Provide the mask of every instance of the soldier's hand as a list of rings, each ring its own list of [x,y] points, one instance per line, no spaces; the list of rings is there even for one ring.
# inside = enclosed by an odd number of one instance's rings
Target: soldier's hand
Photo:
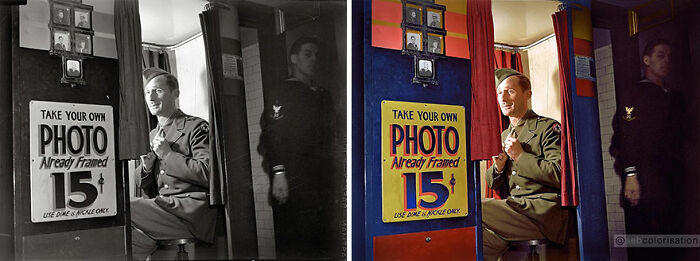
[[[495,156],[492,156],[492,160],[495,168],[498,173],[502,172],[505,166],[507,159],[507,158],[506,154],[502,152]]]
[[[156,136],[153,140],[152,145],[152,149],[159,158],[165,158],[172,150],[169,143],[164,137],[160,136]]]
[[[149,173],[153,170],[153,167],[156,156],[155,155],[153,152],[150,152],[145,155],[142,155],[140,156],[142,168],[144,172]]]
[[[504,150],[512,160],[517,161],[520,155],[522,154],[523,150],[521,145],[517,139],[513,137],[509,136],[504,142]]]
[[[640,186],[638,180],[636,176],[629,176],[631,177],[626,177],[625,182],[625,188],[624,195],[626,199],[630,204],[632,206],[636,206],[639,202],[639,200],[641,196],[641,191]]]
[[[281,173],[283,174],[277,174],[273,175],[272,186],[272,194],[276,201],[277,200],[280,204],[284,204],[287,200],[288,194],[288,184],[285,173]]]

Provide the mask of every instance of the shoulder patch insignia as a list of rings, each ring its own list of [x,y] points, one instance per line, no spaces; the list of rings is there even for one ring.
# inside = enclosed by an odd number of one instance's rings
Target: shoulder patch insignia
[[[629,122],[630,122],[636,118],[636,117],[632,115],[633,111],[634,111],[634,107],[626,107],[625,105],[625,109],[626,113],[623,117],[623,119]]]
[[[285,116],[281,113],[281,111],[283,108],[283,106],[278,104],[280,103],[278,102],[276,102],[276,103],[272,105],[273,112],[270,116],[272,119],[277,120],[281,119]]]
[[[200,128],[204,131],[207,132],[209,132],[209,124],[207,122],[203,122],[205,123],[201,124]]]
[[[560,123],[554,123],[552,126],[552,130],[556,132],[557,133],[561,133],[561,127]]]

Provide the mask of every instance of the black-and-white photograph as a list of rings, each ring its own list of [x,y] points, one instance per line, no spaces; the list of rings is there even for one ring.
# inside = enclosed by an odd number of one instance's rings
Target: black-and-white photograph
[[[442,11],[434,9],[429,9],[428,8],[426,18],[427,16],[427,25],[434,28],[443,28],[444,26],[443,27]]]
[[[58,51],[70,51],[72,50],[71,45],[71,36],[69,31],[55,29],[54,31],[53,29],[52,40],[52,46],[53,50]]]
[[[418,31],[412,30],[406,30],[405,37],[405,41],[406,49],[409,50],[422,51],[422,33]]]
[[[86,29],[92,29],[92,17],[91,13],[92,11],[88,9],[76,8],[74,10],[75,14],[74,21],[74,26],[79,28]]]
[[[87,34],[77,33],[76,31],[75,36],[75,51],[82,54],[86,54],[91,55],[92,53],[92,36]]]
[[[64,67],[65,72],[65,76],[70,77],[78,78],[82,76],[81,60],[66,59],[65,62],[65,69]]]
[[[422,8],[418,6],[414,5],[406,5],[405,10],[404,17],[404,21],[411,24],[421,25],[423,20],[422,17]]]
[[[428,52],[438,54],[443,54],[443,45],[444,47],[443,40],[443,36],[435,34],[428,33],[427,36],[427,48]]]
[[[66,25],[67,26],[71,25],[71,8],[68,6],[58,4],[54,4],[53,6],[52,13],[52,20],[54,24],[62,25]]]
[[[424,59],[418,59],[418,65],[417,63],[418,71],[418,76],[424,78],[432,78],[433,76],[433,61]]]

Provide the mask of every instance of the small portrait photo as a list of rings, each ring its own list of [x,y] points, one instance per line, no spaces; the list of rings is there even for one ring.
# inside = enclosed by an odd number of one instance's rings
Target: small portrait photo
[[[61,30],[54,30],[53,32],[52,43],[52,49],[56,51],[71,51],[71,40],[70,33],[69,31]]]
[[[418,31],[412,30],[407,30],[405,36],[406,49],[409,50],[422,51],[422,33]]]
[[[74,25],[77,27],[85,29],[92,29],[92,27],[91,10],[88,9],[76,8],[75,9]]]
[[[65,59],[65,76],[70,77],[77,78],[81,78],[82,76],[82,69],[81,62],[80,60],[72,59]]]
[[[421,25],[423,20],[422,17],[422,8],[416,5],[406,5],[404,15],[404,22],[412,24]]]
[[[77,53],[92,55],[92,36],[87,34],[77,33],[75,33],[75,48]]]
[[[428,52],[438,54],[444,54],[444,50],[443,45],[444,47],[443,39],[444,39],[442,35],[432,34],[428,34],[427,37],[427,48]]]
[[[426,18],[427,16],[427,25],[434,28],[440,28],[440,29],[444,28],[443,23],[442,15],[442,11],[435,9],[429,9],[428,8]]]
[[[71,17],[71,8],[68,6],[56,4],[57,5],[53,5],[52,12],[52,20],[54,24],[65,25],[70,25]]]
[[[424,78],[432,78],[433,76],[433,61],[425,59],[418,59],[418,76]]]

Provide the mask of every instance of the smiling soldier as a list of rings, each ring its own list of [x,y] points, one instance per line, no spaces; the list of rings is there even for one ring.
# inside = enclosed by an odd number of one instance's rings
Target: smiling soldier
[[[510,125],[501,135],[504,152],[492,157],[494,164],[486,172],[487,185],[492,189],[509,192],[503,200],[487,199],[482,200],[482,212],[484,260],[495,260],[504,254],[508,247],[508,241],[515,241],[539,239],[547,239],[560,245],[564,242],[568,217],[568,212],[560,207],[560,163],[561,159],[560,142],[560,124],[552,119],[540,116],[528,108],[528,101],[531,97],[532,93],[529,79],[515,70],[509,69],[498,69],[495,71],[498,101],[502,114],[510,118]]]
[[[156,68],[148,68],[143,71],[145,101],[150,113],[158,117],[158,126],[150,132],[151,150],[147,155],[142,156],[142,163],[135,171],[140,174],[140,186],[144,197],[131,200],[131,220],[133,229],[132,238],[133,254],[135,259],[146,259],[156,248],[155,240],[162,240],[186,238],[196,238],[205,242],[213,242],[216,214],[216,209],[209,207],[208,193],[209,157],[210,153],[208,123],[202,119],[185,114],[175,106],[179,95],[179,86],[176,78],[166,71]]]

